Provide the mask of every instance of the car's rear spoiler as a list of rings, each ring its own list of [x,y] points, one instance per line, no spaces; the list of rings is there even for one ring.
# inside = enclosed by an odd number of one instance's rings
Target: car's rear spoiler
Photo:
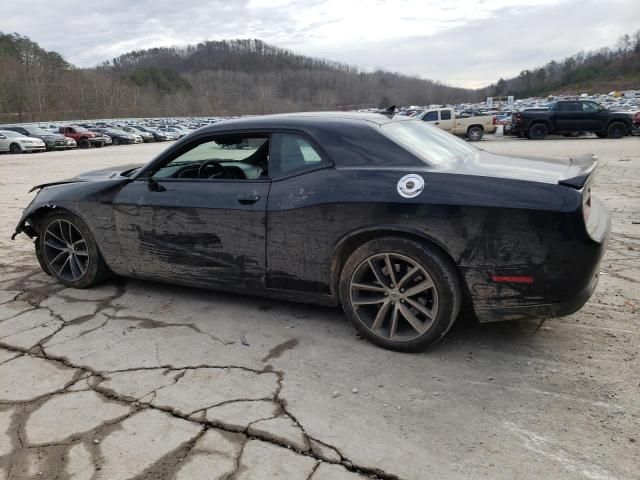
[[[570,158],[570,164],[564,174],[564,178],[558,180],[558,184],[567,186],[578,189],[583,188],[587,180],[596,168],[598,164],[597,157],[592,154],[587,154],[574,158]]]

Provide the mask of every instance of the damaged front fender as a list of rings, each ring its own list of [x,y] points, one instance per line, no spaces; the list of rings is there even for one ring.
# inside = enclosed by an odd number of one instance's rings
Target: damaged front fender
[[[28,236],[33,239],[38,235],[34,225],[29,221],[36,216],[43,210],[48,210],[57,208],[58,205],[46,203],[40,205],[34,206],[32,202],[25,210],[16,227],[11,237],[11,240],[15,240],[16,236],[24,232]]]

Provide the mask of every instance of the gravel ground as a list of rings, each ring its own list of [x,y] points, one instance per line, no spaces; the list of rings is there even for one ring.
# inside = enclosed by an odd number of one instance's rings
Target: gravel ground
[[[613,232],[597,292],[585,307],[573,316],[550,320],[536,333],[536,322],[518,322],[480,325],[461,318],[444,342],[424,354],[406,355],[385,351],[358,339],[338,310],[122,279],[88,290],[64,289],[39,270],[30,241],[23,235],[13,242],[8,239],[21,213],[33,194],[26,193],[32,185],[103,167],[147,161],[167,146],[156,144],[40,154],[0,156],[0,420],[0,479],[210,479],[214,478],[346,480],[366,477],[416,479],[640,479],[639,311],[640,295],[640,139],[551,139],[539,142],[507,138],[488,138],[479,145],[492,152],[561,157],[591,152],[601,159],[594,191],[605,202],[613,216]]]

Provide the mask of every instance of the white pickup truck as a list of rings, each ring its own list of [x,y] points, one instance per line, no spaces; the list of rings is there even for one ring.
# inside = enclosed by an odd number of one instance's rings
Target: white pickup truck
[[[463,136],[467,138],[471,141],[480,141],[485,133],[493,133],[496,129],[494,122],[494,117],[490,115],[476,116],[456,116],[452,108],[439,108],[437,109],[432,109],[422,112],[416,116],[416,118],[429,123],[457,136]]]

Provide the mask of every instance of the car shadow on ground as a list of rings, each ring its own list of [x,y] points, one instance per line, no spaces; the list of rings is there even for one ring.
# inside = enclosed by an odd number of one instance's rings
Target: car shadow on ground
[[[116,279],[111,282],[125,283],[130,294],[137,295],[144,291],[152,297],[163,299],[172,298],[175,302],[190,305],[197,301],[200,307],[215,312],[224,309],[240,312],[251,312],[250,316],[237,319],[246,328],[251,328],[253,322],[262,322],[255,327],[264,326],[263,322],[268,322],[271,327],[285,329],[290,321],[295,321],[300,328],[314,336],[330,331],[335,335],[349,335],[356,341],[360,340],[364,341],[349,323],[341,307],[331,307],[285,301],[271,298],[173,285],[158,282],[130,279]],[[480,345],[491,350],[512,350],[516,344],[521,347],[534,343],[541,321],[511,321],[491,323],[480,323],[471,312],[463,310],[447,335],[437,344],[426,350],[424,354],[440,354],[448,351]],[[206,321],[216,322],[215,313]],[[211,302],[208,309],[205,302]]]

